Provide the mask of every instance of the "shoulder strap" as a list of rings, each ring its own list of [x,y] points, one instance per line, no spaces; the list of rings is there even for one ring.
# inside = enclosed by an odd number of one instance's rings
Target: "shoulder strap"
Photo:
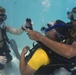
[[[1,28],[2,37],[4,42],[6,42],[10,43],[6,33],[6,27],[4,25],[3,28]]]
[[[40,46],[37,44],[35,45],[34,45],[32,49],[28,50],[31,52],[25,57],[26,62],[27,61],[31,58],[34,53]]]

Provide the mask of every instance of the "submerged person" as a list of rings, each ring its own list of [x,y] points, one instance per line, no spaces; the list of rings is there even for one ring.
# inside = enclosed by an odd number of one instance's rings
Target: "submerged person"
[[[72,10],[70,12],[67,12],[68,17],[70,19],[70,22],[68,22],[68,24],[71,30],[70,30],[70,38],[69,39],[67,39],[67,43],[69,40],[73,39],[71,42],[71,44],[74,41],[74,45],[75,45],[76,42],[74,40],[76,40],[76,7],[72,8]],[[76,56],[76,52],[75,49],[73,49],[71,50],[70,57],[74,56],[75,57]],[[71,75],[76,75],[76,68],[74,68]],[[74,46],[73,48],[76,47]],[[74,59],[75,61],[76,59]],[[73,39],[74,38],[74,39]],[[76,63],[76,62],[75,63]],[[76,66],[76,65],[75,65]]]
[[[71,35],[73,38],[76,34],[76,7],[74,7],[71,12],[69,12],[67,13],[69,20],[70,18],[70,22],[68,22],[68,24],[71,29],[70,31],[72,31],[71,34]],[[72,29],[73,27],[73,31]]]
[[[54,25],[55,26],[51,26],[47,28],[43,27],[43,29],[45,33],[46,36],[44,36],[38,32],[30,30],[26,30],[30,38],[38,42],[37,45],[34,46],[33,49],[29,50],[31,51],[31,50],[33,51],[29,53],[31,54],[25,58],[25,55],[29,49],[29,48],[27,45],[24,49],[23,47],[23,50],[21,54],[20,63],[20,67],[21,75],[34,75],[32,74],[37,75],[50,75],[48,74],[53,73],[56,69],[60,69],[59,68],[64,66],[63,62],[64,63],[68,64],[69,60],[64,57],[61,56],[63,55],[60,55],[52,50],[51,49],[49,46],[50,46],[50,40],[54,42],[56,42],[56,41],[61,44],[64,45],[62,44],[66,42],[65,40],[67,35],[66,34],[68,33],[68,29],[66,25],[67,24],[60,20],[57,20]],[[42,39],[43,37],[43,41],[41,41]],[[56,47],[60,48],[59,46]],[[66,65],[65,68],[67,69]],[[45,37],[45,41],[44,39]],[[53,45],[52,46],[53,48]]]
[[[68,29],[69,27],[69,32],[67,33],[67,32],[65,33],[68,34],[68,36],[66,35],[66,39],[62,41],[64,41],[64,43],[62,42],[63,43],[55,41],[52,39],[50,39],[44,36],[38,32],[36,31],[31,30],[27,30],[28,36],[29,34],[30,39],[41,42],[43,44],[49,48],[50,48],[50,50],[58,54],[59,55],[60,55],[59,58],[60,56],[65,57],[63,58],[67,60],[65,60],[64,59],[64,62],[65,64],[63,64],[65,67],[66,68],[71,72],[72,72],[72,75],[75,75],[76,73],[76,68],[75,70],[76,62],[76,7],[74,8],[73,8],[71,12],[68,13],[68,16],[71,22],[69,23],[67,23]],[[29,75],[37,71],[35,70],[37,69],[33,68],[34,64],[36,67],[36,64],[34,63],[33,62],[31,66],[30,64],[32,63],[29,64],[28,62],[27,64],[25,63],[24,62],[22,66],[21,64],[21,71],[22,75],[25,75],[23,74],[28,75]],[[24,58],[24,54],[26,53],[26,51],[25,51],[25,53],[23,51],[22,56],[21,58]],[[21,63],[22,63],[23,59],[21,59]],[[66,61],[68,63],[66,64],[65,61]],[[56,31],[53,32],[58,33]],[[33,56],[32,58],[29,60],[32,60]],[[26,47],[25,50],[26,50],[27,50]],[[52,28],[48,29],[49,30]],[[58,56],[54,56],[57,57],[58,57]],[[56,63],[58,62],[57,60]],[[62,32],[64,32],[63,30]],[[59,33],[58,35],[60,35]],[[25,65],[25,67],[23,66]],[[48,49],[47,50],[48,52]],[[52,60],[51,61],[52,63]],[[23,68],[24,67],[24,70]]]
[[[14,39],[9,41],[9,40],[6,33],[9,32],[9,33],[19,35],[23,33],[23,27],[27,28],[29,28],[28,25],[32,27],[31,24],[32,26],[31,21],[32,20],[28,18],[27,17],[26,22],[22,27],[15,29],[17,28],[11,28],[10,26],[6,26],[5,23],[6,18],[7,19],[6,11],[5,8],[4,8],[0,6],[0,70],[4,69],[4,65],[12,60],[12,57],[10,53],[11,52],[8,46],[9,43],[11,47],[17,56],[18,60],[20,56],[20,55],[18,51],[16,43]],[[28,27],[26,27],[26,26],[27,26]]]

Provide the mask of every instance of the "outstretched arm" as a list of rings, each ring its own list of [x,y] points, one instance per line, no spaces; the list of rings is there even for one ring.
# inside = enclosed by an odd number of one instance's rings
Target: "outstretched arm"
[[[23,34],[23,32],[22,28],[19,28],[15,29],[17,28],[12,28],[8,26],[6,26],[6,30],[9,32],[13,34],[20,35],[22,32]]]
[[[44,44],[55,52],[62,56],[63,56],[69,59],[75,56],[76,56],[76,43],[75,41],[72,45],[66,44],[65,44],[51,40],[43,36],[38,40],[40,41]]]
[[[30,39],[37,41],[40,41],[41,42],[55,52],[62,56],[67,57],[65,58],[70,58],[74,56],[76,56],[76,43],[75,41],[72,45],[64,44],[63,44],[59,42],[54,41],[50,39],[49,39],[38,32],[36,31],[31,30],[27,30],[28,36],[29,34]]]
[[[21,28],[12,28],[8,26],[6,26],[6,30],[11,33],[13,34],[20,35],[22,32],[23,34],[23,31],[28,29],[33,30],[32,25],[33,23],[30,18],[27,18],[25,23],[23,24]]]
[[[28,64],[27,66],[27,61],[25,61],[25,55],[27,52],[29,48],[27,45],[23,50],[21,54],[20,63],[20,69],[21,75],[33,75],[35,71],[36,70],[32,69]]]

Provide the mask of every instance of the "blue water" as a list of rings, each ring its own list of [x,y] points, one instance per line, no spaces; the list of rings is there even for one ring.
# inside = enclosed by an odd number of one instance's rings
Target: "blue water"
[[[50,21],[55,21],[56,19],[60,19],[66,22],[70,20],[67,19],[67,11],[70,11],[74,6],[75,8],[76,2],[75,0],[20,0],[22,1],[16,0],[0,0],[0,5],[4,7],[6,9],[7,13],[6,12],[7,16],[6,24],[12,27],[13,27],[17,28],[22,26],[22,25],[25,21],[26,18],[31,18],[33,20],[34,24],[33,26],[34,30],[36,30],[40,31],[40,28],[44,25],[45,25]],[[19,36],[13,35],[10,34],[9,37],[12,38],[16,39],[17,42],[20,48],[24,47],[23,46],[31,44],[32,41],[29,40],[26,34],[27,33],[23,33],[23,34]]]
[[[34,30],[36,30],[40,32],[40,28],[45,25],[49,22],[52,22],[56,20],[56,19],[60,19],[66,22],[70,21],[69,20],[67,17],[67,14],[66,14],[69,10],[70,12],[72,8],[76,6],[76,0],[0,0],[0,5],[4,7],[5,8],[7,13],[6,12],[7,16],[6,25],[8,25],[12,27],[17,28],[21,27],[23,23],[24,23],[26,18],[30,18],[32,19],[34,23],[33,26]],[[24,33],[18,36],[17,35],[13,35],[8,33],[9,38],[11,39],[15,39],[18,46],[20,52],[21,52],[23,47],[27,45],[32,46],[32,43],[33,41],[29,39],[26,33],[24,31]],[[14,64],[17,64],[15,63],[20,61],[14,61],[17,59],[13,59]],[[16,74],[12,74],[12,73],[9,75],[19,75],[19,73],[20,72],[17,72],[18,74],[14,73]],[[12,71],[14,69],[13,67]]]

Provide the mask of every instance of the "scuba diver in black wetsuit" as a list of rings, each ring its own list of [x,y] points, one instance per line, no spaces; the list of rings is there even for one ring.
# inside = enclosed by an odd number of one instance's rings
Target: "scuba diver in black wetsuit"
[[[9,44],[10,45],[15,54],[18,60],[19,58],[20,60],[20,55],[18,51],[18,49],[16,43],[14,39],[9,40],[6,33],[9,32],[9,33],[19,35],[23,33],[24,31],[23,32],[23,27],[26,27],[27,26],[29,28],[28,26],[31,26],[32,29],[32,26],[31,21],[28,17],[26,20],[26,23],[21,26],[22,27],[15,29],[17,28],[11,28],[10,26],[6,26],[5,23],[6,18],[7,19],[6,11],[5,8],[4,8],[0,6],[0,70],[3,70],[4,69],[4,65],[7,63],[9,63],[12,59],[12,57],[10,53],[11,52],[9,48]],[[30,23],[27,21],[30,20]],[[27,29],[28,28],[26,28],[26,29]]]
[[[42,41],[37,41],[37,44],[35,45],[34,46],[31,50],[30,48],[30,53],[27,57],[26,56],[24,60],[24,57],[28,49],[28,47],[25,47],[22,52],[21,55],[20,66],[20,70],[22,75],[33,75],[31,74],[38,75],[49,75],[49,74],[54,72],[54,70],[58,69],[63,66],[63,63],[61,62],[67,63],[67,60],[66,59],[62,61],[61,59],[65,57],[62,57],[56,53],[52,51],[51,50],[51,49],[47,47],[47,46],[42,43],[40,42]],[[51,26],[47,28],[44,27],[40,29],[43,30],[44,30],[46,37],[55,41],[57,41],[63,43],[65,42],[66,37],[66,33],[68,33],[68,29],[66,25],[66,23],[62,22],[64,21],[58,20],[56,21],[54,26]],[[29,37],[31,36],[31,31],[29,35],[28,33]],[[38,36],[37,34],[36,38]],[[56,58],[57,55],[58,58]],[[29,70],[29,74],[28,72]],[[33,35],[32,36],[33,38]],[[56,57],[53,57],[54,56]]]
[[[66,13],[68,14],[68,18],[70,19],[70,22],[66,23],[62,23],[62,24],[66,24],[66,28],[63,28],[66,30],[64,30],[59,27],[55,28],[57,26],[54,26],[47,29],[44,27],[40,30],[44,30],[42,31],[45,32],[52,30],[50,29],[56,28],[54,29],[59,31],[59,33],[55,31],[53,32],[56,32],[57,37],[56,41],[57,41],[61,42],[60,43],[50,40],[45,37],[38,32],[29,30],[27,30],[27,32],[29,36],[32,40],[38,41],[38,44],[33,47],[30,51],[30,55],[26,57],[25,61],[24,58],[24,56],[26,53],[28,49],[27,47],[24,48],[21,55],[20,68],[21,73],[22,75],[26,74],[25,75],[29,74],[29,75],[33,74],[38,75],[50,75],[48,74],[52,72],[52,75],[56,74],[53,72],[57,69],[61,68],[61,67],[65,68],[68,72],[69,73],[68,75],[75,75],[76,73],[76,66],[75,68],[76,64],[76,7],[74,7],[71,12]],[[42,69],[40,66],[42,64],[38,65],[39,62],[38,61],[42,61],[44,62],[44,61],[39,59],[39,60],[36,62],[34,58],[35,57],[37,58],[35,59],[41,58],[40,55],[40,54],[39,52],[37,57],[37,52],[35,55],[34,50],[35,52],[39,50],[38,48],[41,47],[44,51],[45,49],[45,51],[50,58],[51,63],[49,65],[45,66],[44,65]],[[50,38],[49,36],[48,36],[50,33],[49,31],[48,35],[47,34],[46,32],[47,37]],[[59,34],[62,33],[60,34],[65,33],[65,35],[64,36]],[[54,37],[55,34],[52,33]],[[39,66],[35,67],[37,63],[37,65]],[[59,26],[59,25],[60,24],[56,25]],[[47,60],[48,62],[50,61],[48,60]],[[29,70],[30,74],[28,72]],[[29,59],[30,57],[30,60],[28,60]],[[49,27],[49,25],[47,26]],[[62,37],[60,38],[58,37]],[[59,40],[57,39],[59,38]],[[28,61],[27,63],[27,59]],[[64,74],[66,75],[68,74]]]
[[[48,74],[52,73],[52,75],[54,75],[54,72],[55,70],[60,68],[63,67],[69,71],[70,73],[70,75],[75,75],[76,73],[76,66],[75,68],[76,64],[76,7],[74,8],[73,8],[71,12],[68,12],[68,17],[71,21],[72,22],[65,23],[63,22],[59,24],[55,24],[54,26],[50,26],[50,28],[48,25],[48,29],[44,27],[40,30],[44,30],[42,31],[46,33],[44,34],[49,38],[47,38],[41,34],[39,32],[30,30],[26,30],[30,38],[31,39],[39,42],[38,43],[38,44],[33,47],[30,51],[30,55],[29,55],[25,58],[24,58],[26,53],[27,53],[28,48],[29,50],[28,46],[24,48],[21,54],[20,65],[20,67],[21,75],[33,75],[31,74],[38,75],[50,75]],[[55,37],[55,35],[57,39],[51,39],[53,38]],[[42,57],[43,54],[46,57]],[[49,59],[50,57],[50,61]],[[43,52],[40,52],[41,51]]]

